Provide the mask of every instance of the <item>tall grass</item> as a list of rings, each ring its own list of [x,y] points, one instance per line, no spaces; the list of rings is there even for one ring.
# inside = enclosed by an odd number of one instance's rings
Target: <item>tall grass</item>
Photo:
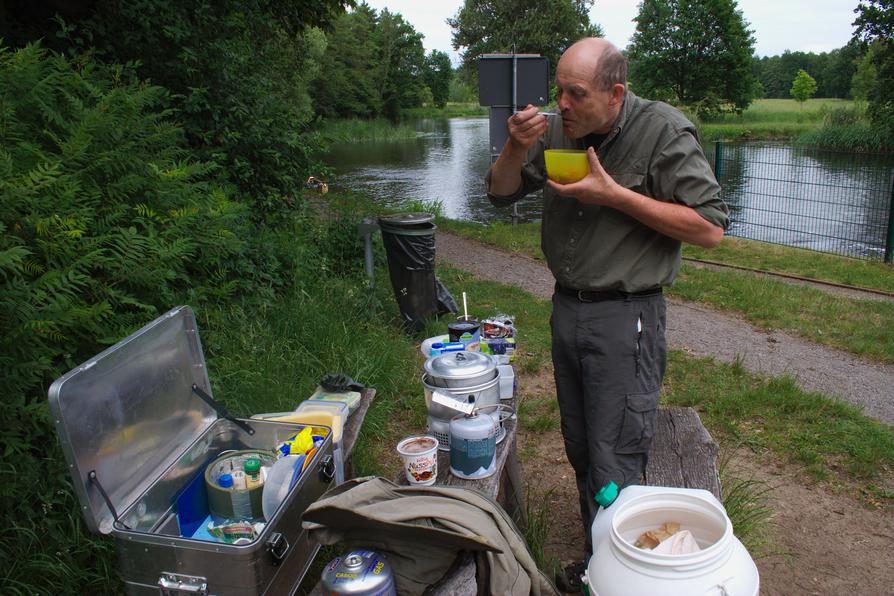
[[[879,151],[894,144],[894,140],[884,138],[878,130],[871,127],[852,100],[820,99],[809,99],[802,104],[793,100],[779,99],[764,99],[755,101],[742,114],[723,114],[700,120],[689,114],[697,124],[702,142],[722,139],[743,140],[781,140],[792,139],[801,144],[856,151]],[[847,122],[841,122],[841,114],[855,115]]]
[[[414,127],[404,124],[396,124],[382,118],[365,120],[352,118],[353,119],[333,119],[323,121],[318,127],[320,135],[329,142],[340,142],[344,143],[366,141],[401,140],[415,138],[417,133]]]
[[[434,106],[418,107],[401,110],[401,116],[405,118],[442,118],[465,117],[486,117],[489,113],[489,108],[474,102],[448,102],[444,108],[438,108]]]

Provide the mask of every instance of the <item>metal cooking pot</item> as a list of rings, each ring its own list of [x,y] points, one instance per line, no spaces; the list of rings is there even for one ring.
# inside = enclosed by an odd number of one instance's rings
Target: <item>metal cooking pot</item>
[[[465,403],[473,402],[477,408],[500,404],[499,385],[499,379],[495,378],[480,385],[472,385],[464,387],[446,388],[435,385],[431,382],[431,375],[423,375],[422,381],[424,388],[425,401],[429,415],[435,418],[449,422],[459,411],[432,401],[432,392],[437,391]]]
[[[425,362],[424,367],[429,382],[436,387],[465,389],[465,388],[482,385],[498,378],[497,362],[489,355],[479,352],[458,351],[441,354],[429,359]]]

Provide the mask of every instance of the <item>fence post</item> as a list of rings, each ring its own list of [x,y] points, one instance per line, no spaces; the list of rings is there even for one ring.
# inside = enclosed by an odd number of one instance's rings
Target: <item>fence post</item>
[[[717,140],[715,143],[714,168],[715,177],[719,183],[721,176],[723,153],[721,140]]]
[[[887,232],[884,261],[886,263],[890,263],[894,262],[894,176],[892,176],[888,221]]]

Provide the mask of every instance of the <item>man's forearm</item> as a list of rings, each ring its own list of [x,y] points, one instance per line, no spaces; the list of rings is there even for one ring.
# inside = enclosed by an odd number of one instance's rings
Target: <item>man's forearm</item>
[[[525,150],[516,146],[510,139],[505,145],[498,158],[491,168],[490,186],[489,190],[490,194],[498,196],[509,196],[515,194],[521,186],[522,182],[521,172],[526,154]]]
[[[684,205],[660,201],[647,197],[629,189],[620,188],[622,200],[615,202],[612,206],[663,234],[684,242],[712,249],[720,242],[724,232],[722,228],[703,218],[692,208]]]

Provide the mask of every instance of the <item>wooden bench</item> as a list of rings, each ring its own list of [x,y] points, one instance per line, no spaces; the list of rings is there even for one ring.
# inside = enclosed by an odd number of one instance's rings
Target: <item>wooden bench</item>
[[[658,414],[656,431],[643,482],[647,485],[707,489],[720,501],[722,496],[717,465],[718,447],[702,424],[697,412],[690,407],[660,407]],[[451,486],[472,487],[496,500],[520,523],[525,523],[524,485],[522,481],[517,454],[517,419],[505,420],[506,436],[497,446],[496,455],[498,472],[488,478],[468,480],[458,478],[449,473],[449,451],[439,451],[437,484]],[[453,596],[477,593],[476,566],[470,553],[461,553],[443,577],[424,592],[428,596]],[[351,478],[349,461],[366,412],[376,392],[368,388],[361,396],[361,403],[349,419],[343,434],[343,448],[345,452],[345,478]],[[408,484],[402,471],[395,481],[400,484]],[[310,594],[317,595],[321,593],[319,583]],[[518,398],[513,398],[511,405],[516,406]]]
[[[354,448],[362,426],[365,417],[376,394],[375,388],[366,388],[361,391],[361,395],[359,403],[355,411],[350,414],[343,429],[342,436],[342,445],[344,465],[344,477],[348,479],[353,477],[353,457]]]

